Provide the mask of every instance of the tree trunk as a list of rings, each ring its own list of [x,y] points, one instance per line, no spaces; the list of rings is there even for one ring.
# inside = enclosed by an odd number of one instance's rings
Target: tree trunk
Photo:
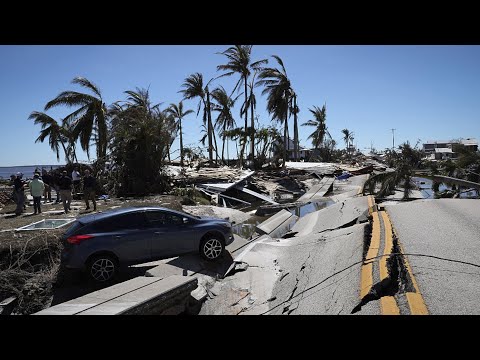
[[[224,122],[223,132],[222,141],[222,161],[224,165],[225,163],[224,155],[225,141],[225,136],[226,126],[226,122]]]
[[[213,125],[212,126],[212,130],[214,131],[212,131],[214,147],[215,151],[216,157],[215,163],[217,164],[219,159],[220,159],[218,152],[218,149],[216,140],[216,136]]]
[[[298,138],[298,131],[297,114],[297,110],[296,99],[297,97],[295,93],[294,98],[294,145],[295,161],[298,162],[299,143]]]
[[[68,162],[70,160],[68,156],[68,153],[64,143],[62,139],[60,139],[61,144],[64,151],[65,157]],[[57,159],[59,158],[57,155]]]
[[[211,119],[210,98],[210,94],[207,87],[206,91],[207,99],[206,103],[207,111],[207,118],[208,126],[207,124],[208,138],[208,142],[209,162],[209,166],[212,166],[213,160],[213,154],[212,133],[212,124]]]
[[[245,104],[245,124],[244,143],[242,147],[243,148],[245,148],[247,143],[248,135],[248,109],[246,108],[247,104],[247,96],[248,98],[247,89],[247,79],[245,75],[244,77],[244,84]],[[244,150],[243,152],[242,150],[242,158],[243,156]]]
[[[287,148],[289,144],[288,134],[288,97],[287,93],[285,97],[286,105],[286,109],[284,127],[284,149],[283,160],[283,164],[282,168],[284,168],[286,167],[287,155]]]
[[[253,162],[255,158],[254,139],[255,135],[254,122],[254,112],[253,93],[253,86],[252,88],[250,98],[251,102],[250,106],[251,114],[251,158]]]
[[[179,117],[179,121],[180,139],[180,164],[182,168],[184,166],[184,162],[183,145],[182,127],[181,117],[180,119]]]

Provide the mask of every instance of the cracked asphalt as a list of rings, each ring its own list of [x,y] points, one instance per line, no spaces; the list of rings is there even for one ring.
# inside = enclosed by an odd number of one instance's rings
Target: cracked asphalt
[[[427,199],[386,206],[387,210],[412,270],[428,310],[430,314],[443,315],[451,315],[480,314],[480,248],[480,201],[475,199]]]
[[[360,272],[366,223],[355,224],[356,220],[368,209],[367,197],[352,197],[300,218],[285,238],[273,238],[265,236],[254,246],[241,256],[241,261],[249,265],[246,269],[224,279],[221,294],[213,299],[209,299],[204,305],[200,314],[349,314],[359,301]]]
[[[244,252],[236,257],[243,263],[235,272],[221,281],[221,290],[218,294],[208,298],[201,310],[200,314],[272,314],[277,315],[350,314],[360,300],[360,276],[366,223],[356,223],[368,210],[368,201],[366,196],[357,196],[359,187],[365,182],[366,176],[358,176],[334,186],[337,203],[306,215],[299,219],[289,232],[283,238],[273,238],[265,235],[245,248]],[[378,313],[377,307],[370,311],[366,309],[361,313]]]

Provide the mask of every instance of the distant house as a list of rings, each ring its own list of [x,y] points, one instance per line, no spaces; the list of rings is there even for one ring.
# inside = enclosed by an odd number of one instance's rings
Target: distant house
[[[306,148],[300,145],[299,146],[298,155],[298,159],[301,160],[308,160],[311,154],[314,149],[312,149]],[[295,159],[294,152],[294,142],[292,139],[288,138],[287,145],[287,160],[293,160]],[[272,145],[273,150],[275,153],[279,144],[276,140]]]
[[[442,160],[443,159],[452,159],[456,158],[456,154],[453,150],[453,146],[457,144],[463,145],[469,149],[473,151],[478,151],[478,141],[474,138],[468,138],[464,139],[445,141],[428,141],[423,144],[423,148],[424,152],[428,155],[430,159]]]

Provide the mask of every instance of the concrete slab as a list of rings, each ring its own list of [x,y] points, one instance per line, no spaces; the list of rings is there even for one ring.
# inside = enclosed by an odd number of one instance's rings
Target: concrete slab
[[[324,177],[320,182],[319,184],[313,186],[303,195],[296,201],[301,202],[307,202],[319,197],[323,197],[330,189],[333,183],[334,183],[334,179],[332,178]]]
[[[290,249],[284,249],[285,256],[278,258],[278,266],[282,268],[285,275],[278,280],[272,294],[276,298],[269,303],[270,309],[269,314],[316,314],[320,315],[350,314],[352,310],[360,302],[360,272],[363,248],[364,231],[366,224],[358,224],[353,226],[319,234],[315,233],[300,237],[296,237],[282,240]]]
[[[152,307],[152,303],[160,303],[167,300],[172,296],[176,296],[180,289],[193,287],[189,289],[188,294],[197,286],[197,279],[193,278],[174,275],[152,283],[147,286],[141,287],[131,292],[86,310],[77,314],[82,315],[117,315],[131,313],[142,313],[141,308]]]
[[[265,221],[258,225],[255,228],[258,233],[264,235],[262,234],[270,235],[281,227],[287,225],[293,221],[295,221],[299,218],[290,212],[284,209],[283,209]]]
[[[116,298],[133,291],[159,281],[161,279],[155,278],[139,277],[96,291],[86,295],[46,309],[36,313],[35,315],[73,315],[99,305],[110,300],[111,299]]]
[[[320,210],[306,215],[298,220],[296,224],[292,228],[290,232],[292,233],[296,232],[296,236],[303,236],[312,233],[316,233],[328,230],[336,229],[354,221],[363,213],[368,210],[368,203],[367,196],[350,198],[343,201]]]
[[[335,195],[328,198],[332,200],[335,202],[341,202],[345,200],[346,199],[356,197],[358,194],[358,189],[354,189],[338,195]]]

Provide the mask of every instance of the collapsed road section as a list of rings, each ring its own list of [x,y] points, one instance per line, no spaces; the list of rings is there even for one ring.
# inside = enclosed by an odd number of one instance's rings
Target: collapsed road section
[[[346,199],[341,202],[311,213],[299,219],[289,232],[281,237],[262,236],[237,258],[244,265],[221,282],[219,295],[205,303],[200,314],[348,314],[358,302],[358,285],[362,260],[364,239],[368,224],[367,219],[369,203],[367,197],[359,196]]]

